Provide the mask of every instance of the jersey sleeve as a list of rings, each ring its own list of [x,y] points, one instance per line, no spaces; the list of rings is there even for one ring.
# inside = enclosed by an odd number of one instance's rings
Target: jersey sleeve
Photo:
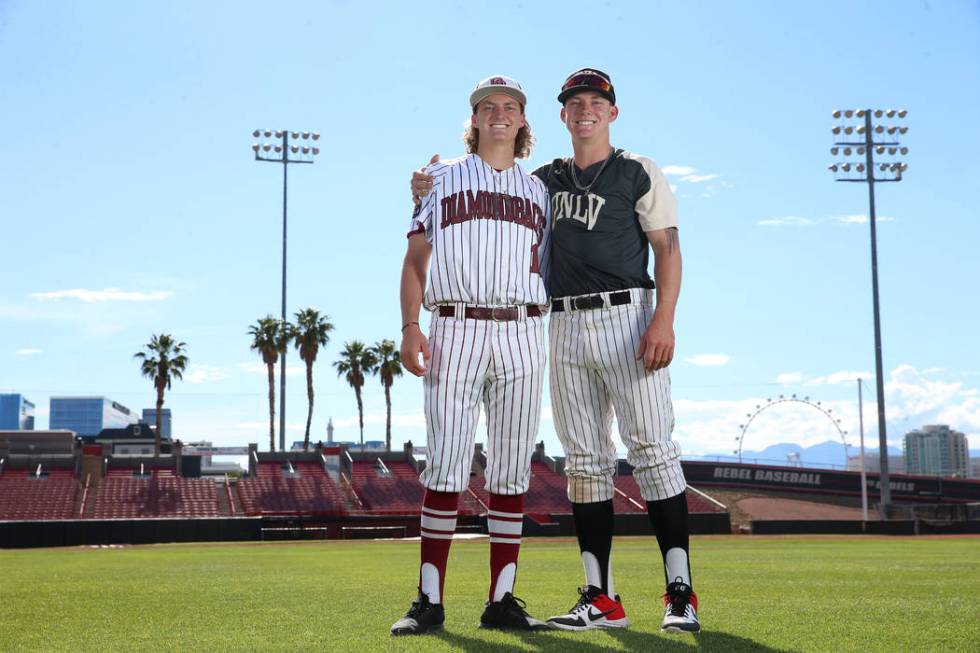
[[[531,174],[538,179],[539,179],[547,186],[548,178],[551,170],[552,164],[548,163],[541,166],[534,170]]]
[[[549,288],[551,253],[552,212],[550,198],[546,185],[543,181],[540,188],[544,203],[544,224],[539,235],[538,246],[538,251],[539,273],[546,289]]]
[[[648,158],[636,155],[635,159],[641,164],[643,172],[638,182],[640,195],[636,201],[635,208],[641,227],[645,231],[659,230],[677,226],[677,202],[664,175],[654,162]]]
[[[432,190],[422,198],[420,204],[415,207],[410,222],[409,229],[407,235],[409,237],[416,234],[423,233],[427,241],[431,243],[433,236],[433,218],[437,204],[437,197],[439,194],[439,179],[434,179]],[[425,174],[432,175],[431,165],[424,169]]]

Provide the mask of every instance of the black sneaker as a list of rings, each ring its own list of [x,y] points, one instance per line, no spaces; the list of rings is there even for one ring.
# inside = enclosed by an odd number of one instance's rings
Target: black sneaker
[[[404,617],[400,619],[391,627],[390,631],[392,636],[424,634],[428,632],[442,630],[444,621],[444,608],[442,604],[432,604],[426,594],[420,592],[416,600],[412,603],[411,607]]]
[[[546,629],[550,626],[546,623],[530,617],[525,610],[525,602],[507,592],[500,601],[487,603],[480,620],[480,628],[511,630],[523,630],[530,631]]]
[[[676,581],[667,586],[667,590],[663,597],[665,612],[661,627],[662,631],[682,633],[697,633],[701,630],[697,615],[697,595],[693,592],[691,587],[683,582]]]

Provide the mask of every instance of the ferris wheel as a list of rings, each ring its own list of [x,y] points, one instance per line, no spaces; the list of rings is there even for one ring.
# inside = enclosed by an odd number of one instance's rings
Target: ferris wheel
[[[817,410],[831,422],[839,435],[845,451],[845,462],[849,457],[849,445],[846,440],[847,431],[841,427],[841,420],[832,416],[832,409],[822,406],[820,401],[811,401],[810,397],[799,398],[795,393],[788,397],[781,395],[776,399],[767,398],[766,403],[757,405],[754,411],[746,414],[747,420],[744,424],[739,425],[740,433],[736,438],[738,444],[737,449],[733,451],[741,463],[743,446],[746,434],[755,419],[764,412],[780,404],[790,403],[801,404]]]

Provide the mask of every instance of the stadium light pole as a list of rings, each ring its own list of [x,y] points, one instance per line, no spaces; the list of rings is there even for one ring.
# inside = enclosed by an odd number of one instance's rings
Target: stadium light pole
[[[319,140],[319,134],[315,132],[291,132],[287,130],[263,130],[257,129],[252,132],[252,136],[257,139],[251,146],[257,161],[276,163],[282,164],[283,170],[282,262],[281,318],[284,325],[286,320],[287,239],[287,172],[289,164],[312,164],[314,157],[319,154],[319,148],[310,143]],[[280,451],[285,451],[286,380],[286,351],[282,351],[281,360],[280,395]],[[302,140],[302,145],[290,144],[290,136],[294,142]]]
[[[909,130],[905,125],[883,124],[879,120],[904,120],[907,114],[905,110],[846,109],[833,111],[832,116],[839,121],[832,129],[834,144],[830,153],[840,159],[828,167],[834,173],[836,181],[867,183],[869,191],[871,256],[878,423],[879,427],[880,491],[881,519],[889,519],[891,499],[888,465],[888,449],[885,416],[877,257],[874,183],[899,182],[908,165],[894,157],[907,155],[908,149],[902,146],[899,140]],[[890,157],[888,161],[875,160],[876,155]],[[847,159],[853,155],[857,157],[856,162]],[[877,178],[875,169],[882,173]]]
[[[867,523],[868,519],[867,490],[864,438],[863,409],[862,379],[858,377],[857,382],[858,389],[859,411],[860,445],[860,476],[863,520]]]

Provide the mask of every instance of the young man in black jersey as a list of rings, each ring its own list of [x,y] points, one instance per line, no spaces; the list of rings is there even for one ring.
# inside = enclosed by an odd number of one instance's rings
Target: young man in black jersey
[[[668,369],[674,353],[673,320],[681,282],[681,257],[677,228],[676,201],[660,169],[650,159],[611,146],[609,128],[620,114],[610,76],[597,69],[582,69],[568,76],[560,91],[561,118],[572,138],[574,157],[555,160],[532,173],[546,182],[551,198],[553,221],[551,267],[548,288],[553,300],[549,331],[551,359],[550,390],[556,429],[566,455],[565,471],[586,578],[577,603],[566,613],[547,620],[552,627],[569,630],[626,627],[629,623],[613,584],[611,549],[614,526],[613,495],[617,458],[610,434],[614,414],[662,553],[666,583],[662,629],[674,632],[698,632],[697,597],[693,591],[688,556],[688,514],[679,446],[670,438],[674,423]],[[426,178],[413,176],[413,193],[426,190]],[[647,273],[650,248],[654,253],[654,280]]]

